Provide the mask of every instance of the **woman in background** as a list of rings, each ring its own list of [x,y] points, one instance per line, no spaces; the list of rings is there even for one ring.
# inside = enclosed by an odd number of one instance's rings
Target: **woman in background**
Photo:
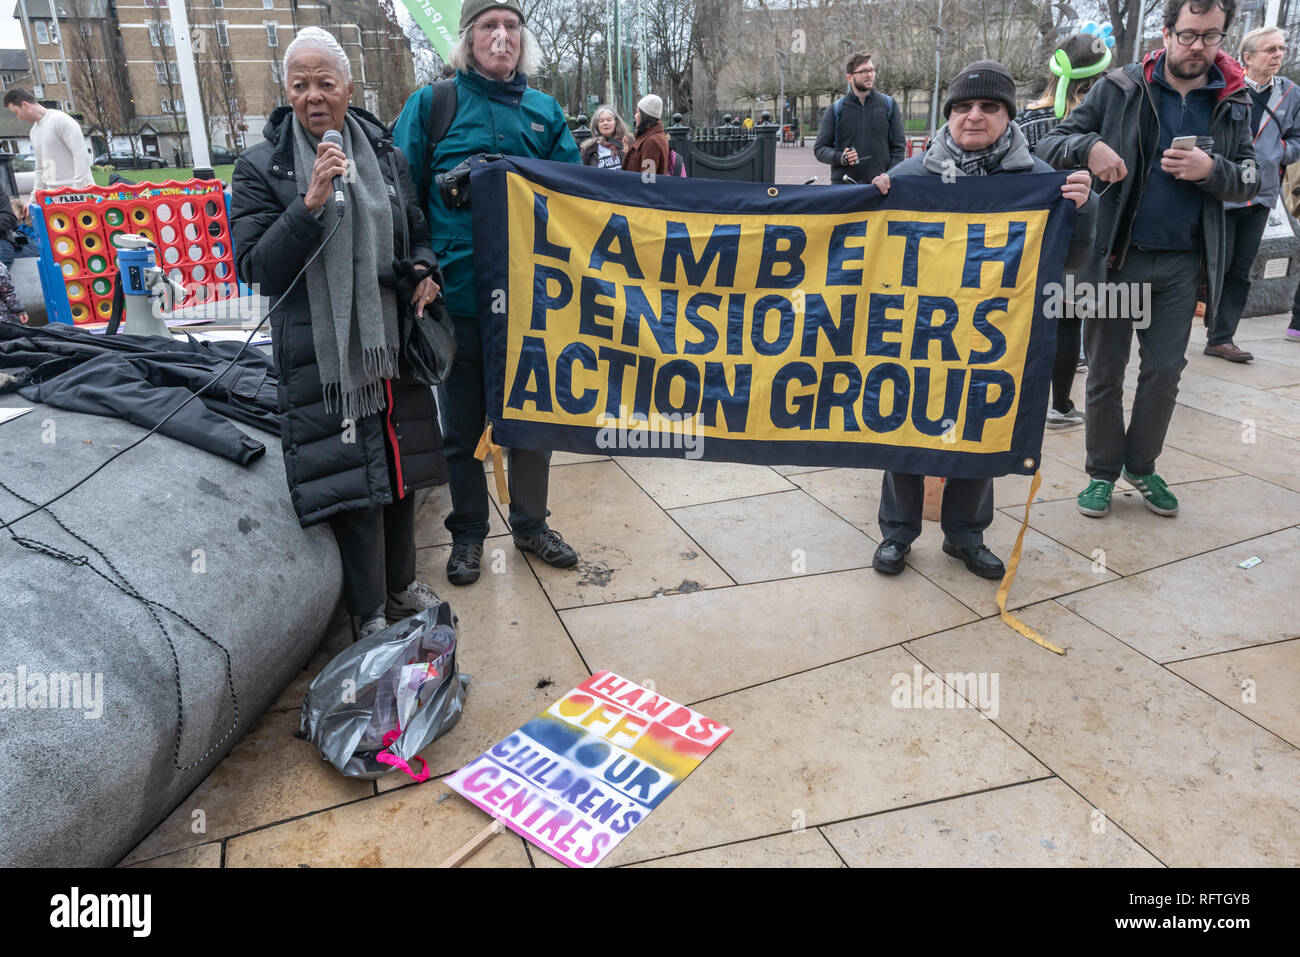
[[[663,110],[663,100],[656,94],[648,94],[639,101],[634,115],[635,139],[628,139],[622,162],[622,169],[639,173],[654,172],[660,175],[671,175],[670,150],[667,135],[660,118]]]
[[[629,134],[627,125],[610,105],[602,105],[596,110],[592,125],[594,136],[579,147],[583,165],[611,169],[621,169],[623,153],[625,148],[624,140]]]

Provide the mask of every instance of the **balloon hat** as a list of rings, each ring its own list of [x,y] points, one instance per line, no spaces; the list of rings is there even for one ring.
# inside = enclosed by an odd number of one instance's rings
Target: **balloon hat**
[[[1109,67],[1112,61],[1111,50],[1115,43],[1111,24],[1101,26],[1089,20],[1078,32],[1094,35],[1093,52],[1102,52],[1102,57],[1098,62],[1088,66],[1080,67],[1073,66],[1064,50],[1057,48],[1049,65],[1052,73],[1062,80],[1057,84],[1054,107],[1055,115],[1059,118],[1064,118],[1066,111],[1066,95],[1070,81],[1095,76]]]

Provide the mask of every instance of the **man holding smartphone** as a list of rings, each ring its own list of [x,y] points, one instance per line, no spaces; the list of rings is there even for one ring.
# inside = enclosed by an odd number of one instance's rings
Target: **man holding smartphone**
[[[1089,368],[1086,391],[1086,468],[1092,481],[1076,500],[1080,513],[1097,518],[1108,513],[1114,484],[1121,475],[1139,491],[1151,512],[1176,516],[1179,503],[1155,469],[1173,412],[1200,287],[1204,284],[1207,321],[1219,304],[1226,258],[1224,202],[1248,202],[1260,188],[1251,141],[1250,104],[1241,67],[1220,49],[1235,12],[1236,0],[1166,0],[1162,49],[1102,77],[1078,108],[1040,140],[1036,154],[1060,170],[1087,167],[1102,183],[1096,249],[1107,265],[1106,282],[1130,289],[1145,285],[1148,295],[1129,295],[1128,302],[1146,303],[1145,314],[1088,319],[1083,332]],[[1126,429],[1122,404],[1124,380],[1134,329],[1141,345],[1136,400]]]
[[[891,97],[875,89],[877,70],[869,54],[855,51],[847,59],[844,72],[849,92],[825,111],[814,146],[814,154],[818,160],[831,166],[831,183],[855,182],[864,184],[901,162],[906,156],[902,112]]]

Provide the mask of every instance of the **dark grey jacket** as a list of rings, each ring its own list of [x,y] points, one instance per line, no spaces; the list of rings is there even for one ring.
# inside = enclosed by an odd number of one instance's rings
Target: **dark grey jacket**
[[[389,504],[419,488],[435,484],[440,443],[431,389],[403,377],[387,380],[386,410],[357,420],[354,441],[345,441],[341,414],[325,412],[312,334],[311,316],[304,276],[271,315],[274,361],[278,371],[282,445],[291,499],[302,526],[314,525],[342,511]],[[259,285],[259,292],[275,300],[282,295],[325,236],[323,223],[306,208],[295,183],[290,108],[275,109],[264,130],[265,140],[240,154],[232,176],[231,228],[239,279]],[[368,136],[390,195],[396,252],[401,249],[404,228],[410,235],[411,260],[437,268],[427,225],[404,157],[375,118],[363,110],[349,108]],[[402,221],[397,189],[404,191],[406,222]],[[407,307],[399,295],[399,308]]]
[[[818,160],[831,166],[831,184],[838,185],[846,173],[858,183],[868,184],[876,175],[889,169],[905,158],[906,151],[901,110],[895,102],[891,110],[884,94],[873,89],[864,102],[859,100],[855,94],[848,94],[842,99],[843,106],[837,110],[835,102],[823,114],[813,152]],[[849,146],[858,149],[859,163],[847,167],[841,160],[844,152]]]
[[[1262,115],[1252,143],[1259,166],[1260,190],[1249,203],[1231,202],[1224,205],[1226,209],[1258,204],[1273,209],[1281,191],[1282,169],[1300,160],[1300,87],[1290,80],[1279,75],[1274,77],[1267,110]]]
[[[890,177],[920,175],[941,175],[949,169],[955,176],[966,176],[945,145],[941,129],[934,136],[929,147],[924,153],[905,160],[889,170]],[[1095,255],[1094,247],[1099,197],[1094,193],[1077,213],[1074,232],[1067,253],[1065,269],[1075,270],[1085,266]],[[1053,168],[1032,154],[1024,134],[1016,124],[1012,122],[1012,144],[993,175],[1038,172],[1054,172]]]
[[[1079,105],[1038,143],[1037,155],[1058,169],[1086,169],[1088,153],[1099,139],[1119,153],[1129,171],[1124,179],[1111,185],[1100,198],[1097,237],[1097,254],[1112,268],[1122,267],[1128,248],[1135,214],[1147,182],[1151,157],[1160,138],[1158,110],[1150,85],[1156,61],[1164,50],[1148,55],[1142,64],[1132,64],[1107,72]],[[1214,61],[1227,81],[1212,114],[1210,133],[1214,140],[1214,168],[1208,179],[1195,184],[1202,189],[1202,280],[1206,286],[1206,323],[1210,323],[1219,302],[1226,259],[1225,250],[1224,202],[1247,202],[1259,192],[1259,174],[1251,141],[1249,100],[1240,66],[1221,50]]]

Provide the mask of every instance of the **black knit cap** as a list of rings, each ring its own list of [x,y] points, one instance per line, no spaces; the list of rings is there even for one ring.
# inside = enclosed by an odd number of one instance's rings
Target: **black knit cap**
[[[954,103],[970,100],[996,100],[1004,103],[1010,117],[1014,117],[1016,113],[1016,93],[1015,82],[1007,70],[997,61],[986,59],[972,62],[962,69],[950,84],[943,105],[943,116],[947,119]]]

